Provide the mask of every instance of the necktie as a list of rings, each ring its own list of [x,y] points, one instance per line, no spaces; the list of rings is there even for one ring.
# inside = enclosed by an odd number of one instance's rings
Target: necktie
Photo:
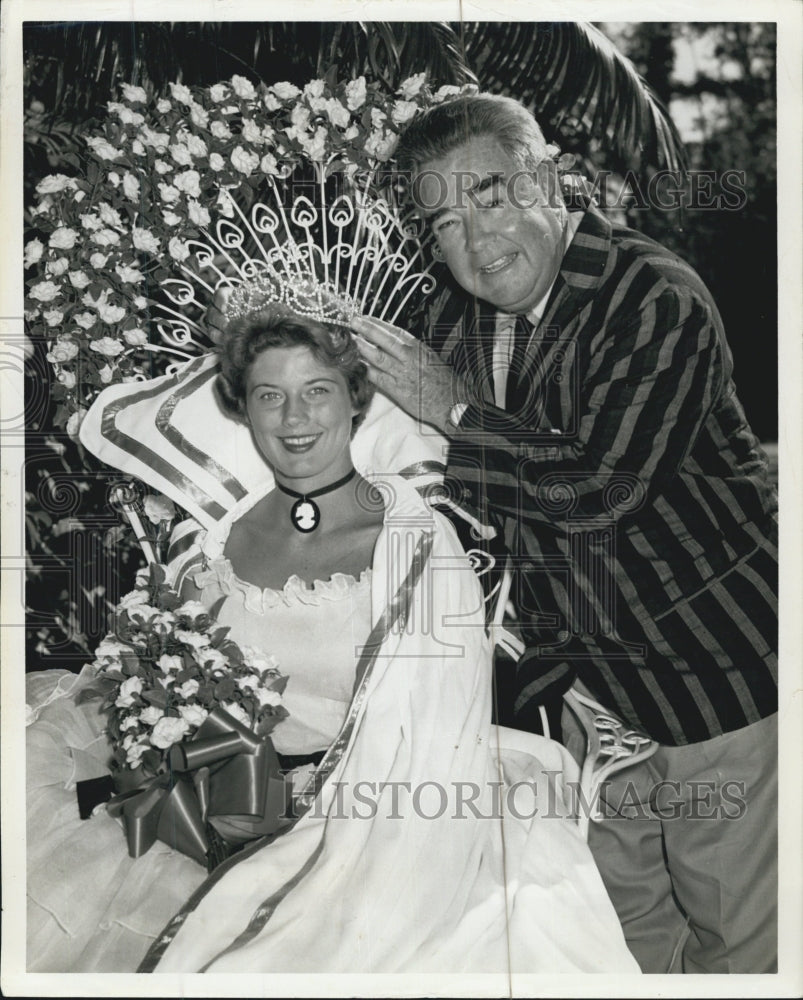
[[[526,404],[528,393],[527,380],[520,382],[519,377],[523,367],[531,335],[534,328],[532,324],[524,315],[517,316],[514,332],[513,349],[507,379],[505,401],[505,409],[509,412],[516,412]]]

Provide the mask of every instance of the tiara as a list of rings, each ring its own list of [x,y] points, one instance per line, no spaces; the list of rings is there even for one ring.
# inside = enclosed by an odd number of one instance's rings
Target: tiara
[[[412,304],[434,291],[433,263],[414,212],[402,214],[390,201],[372,191],[356,188],[331,198],[324,182],[316,183],[315,201],[306,193],[294,194],[293,176],[268,180],[268,198],[243,209],[228,190],[222,190],[218,201],[219,217],[186,243],[187,256],[179,266],[181,276],[161,279],[163,299],[153,306],[162,342],[175,354],[190,357],[205,349],[199,341],[206,340],[205,311],[220,289],[228,290],[224,313],[229,323],[275,303],[318,322],[348,326],[359,315],[369,315],[395,323]]]

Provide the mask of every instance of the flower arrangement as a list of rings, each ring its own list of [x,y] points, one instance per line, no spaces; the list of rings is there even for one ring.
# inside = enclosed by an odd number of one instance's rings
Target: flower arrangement
[[[432,92],[423,73],[408,78],[392,96],[363,77],[341,83],[314,79],[302,89],[288,83],[254,85],[242,75],[204,89],[171,83],[169,97],[152,97],[141,87],[122,83],[120,100],[108,102],[108,116],[86,136],[86,161],[79,176],[48,175],[37,186],[37,202],[30,209],[32,235],[25,245],[26,316],[31,334],[48,342],[47,358],[54,370],[55,424],[75,437],[87,408],[104,385],[148,378],[151,343],[149,309],[160,283],[190,255],[186,242],[203,234],[215,214],[225,216],[232,211],[227,194],[246,205],[265,184],[288,176],[300,165],[311,165],[318,178],[341,174],[346,183],[367,185],[393,154],[401,128],[422,109],[470,89],[448,86]]]
[[[116,610],[113,630],[100,644],[95,653],[96,680],[83,694],[83,699],[103,697],[102,710],[108,712],[108,730],[113,752],[113,771],[137,771],[140,779],[165,772],[169,750],[178,743],[191,740],[210,714],[218,707],[262,739],[288,714],[281,697],[288,678],[280,673],[275,659],[247,646],[241,647],[226,637],[229,629],[219,626],[198,601],[184,601],[169,584],[165,567],[155,563],[138,572],[136,588],[122,598]]]

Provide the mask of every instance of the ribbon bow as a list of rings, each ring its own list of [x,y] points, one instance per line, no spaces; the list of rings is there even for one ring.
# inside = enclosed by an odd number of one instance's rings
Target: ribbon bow
[[[173,745],[168,753],[168,772],[143,781],[109,801],[106,808],[113,817],[123,816],[130,857],[141,857],[158,839],[202,864],[207,863],[210,846],[209,825],[229,845],[237,845],[275,832],[288,823],[289,786],[280,775],[277,755],[269,737],[260,738],[219,706],[211,712],[190,741]]]

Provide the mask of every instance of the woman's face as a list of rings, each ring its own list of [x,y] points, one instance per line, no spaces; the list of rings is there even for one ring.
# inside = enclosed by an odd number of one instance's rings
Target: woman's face
[[[267,348],[254,360],[246,376],[246,407],[248,419],[259,449],[281,480],[306,480],[290,486],[307,492],[330,483],[351,469],[350,443],[352,420],[358,411],[352,400],[346,378],[341,371],[321,363],[307,346]]]

